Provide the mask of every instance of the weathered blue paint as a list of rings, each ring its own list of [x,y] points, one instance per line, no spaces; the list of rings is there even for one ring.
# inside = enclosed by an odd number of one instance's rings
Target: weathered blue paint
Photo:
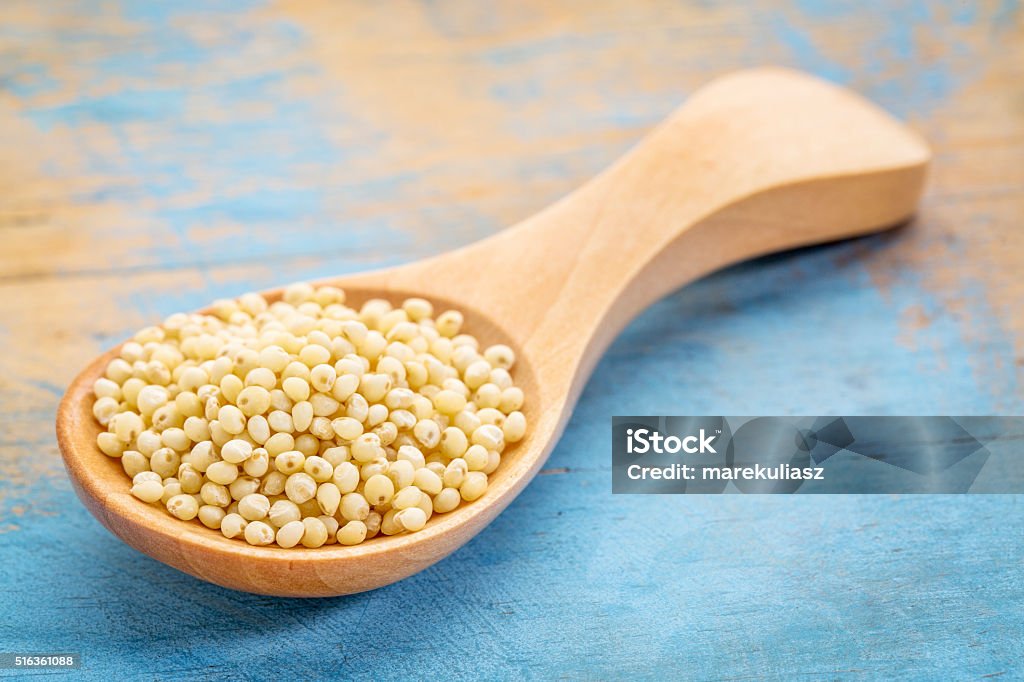
[[[1012,365],[1014,338],[989,305],[984,271],[958,281],[960,302],[972,311],[970,334],[935,290],[926,265],[908,256],[927,239],[928,223],[909,230],[773,257],[719,273],[653,305],[620,336],[600,363],[543,475],[485,532],[446,561],[410,579],[369,594],[301,602],[239,594],[198,582],[131,550],[105,532],[74,499],[48,433],[26,438],[0,427],[0,651],[64,649],[83,652],[87,679],[547,678],[846,679],[1024,677],[1023,516],[1019,497],[670,498],[610,495],[608,420],[616,413],[910,414],[1021,413],[1024,393]],[[90,174],[123,179],[78,200],[133,205],[146,219],[108,228],[111,240],[146,231],[146,242],[110,262],[47,273],[70,286],[94,286],[87,273],[122,278],[122,292],[110,305],[127,312],[89,340],[103,347],[129,334],[138,316],[152,321],[221,296],[425,256],[499,229],[498,217],[526,213],[606,162],[712,69],[693,56],[676,57],[681,83],[641,89],[624,69],[570,87],[542,65],[587,62],[610,50],[645,50],[645,40],[624,30],[584,38],[566,32],[469,48],[455,57],[495,69],[496,79],[471,92],[511,111],[499,125],[514,150],[496,158],[459,157],[450,165],[362,175],[392,136],[338,82],[329,107],[295,82],[330,82],[306,51],[304,30],[258,4],[120,3],[107,10],[141,27],[141,34],[118,42],[93,27],[34,36],[71,46],[95,79],[83,85],[107,94],[73,94],[60,103],[38,98],[66,91],[65,72],[29,62],[0,67],[12,95],[27,102],[25,117],[47,134],[97,127],[119,139],[116,154],[80,149]],[[1014,19],[1017,5],[1005,2],[996,14],[955,3],[806,3],[749,8],[757,39],[729,65],[781,60],[860,87],[901,113],[924,118],[978,72],[953,27],[978,25],[987,33]],[[501,30],[493,14],[428,3],[423,13],[440,36],[461,37]],[[488,187],[535,189],[496,208],[446,188],[443,206],[431,201],[437,175],[483,178]],[[277,69],[250,73],[234,56],[255,45],[281,56]],[[879,26],[866,43],[841,49],[829,43],[849,21]],[[227,33],[215,46],[200,45],[179,22],[199,16]],[[925,55],[909,25],[929,27],[945,50]],[[60,389],[48,377],[23,380],[55,406]],[[3,413],[3,425],[39,420],[40,409],[25,407]],[[140,283],[141,276],[155,271],[185,288]],[[0,321],[4,348],[21,332],[16,322]],[[704,36],[702,27],[676,27],[681,39]],[[578,142],[549,152],[544,141],[564,137]],[[542,117],[515,113],[554,100]],[[574,101],[590,97],[604,105],[574,110]],[[507,8],[501,19],[529,22],[522,12]],[[0,39],[24,39],[15,29],[0,27]],[[54,177],[80,170],[58,165],[47,168]],[[210,236],[205,226],[239,226]],[[219,77],[191,84],[196,71]],[[944,254],[969,257],[956,243]],[[17,469],[31,458],[30,477]]]

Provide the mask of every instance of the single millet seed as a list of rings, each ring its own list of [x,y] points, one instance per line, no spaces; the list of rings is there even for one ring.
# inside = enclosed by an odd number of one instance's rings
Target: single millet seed
[[[399,308],[382,299],[371,299],[358,308],[347,305],[343,290],[300,283],[286,287],[281,301],[269,303],[257,293],[215,302],[211,314],[175,314],[159,326],[146,327],[125,343],[95,384],[92,414],[105,430],[96,437],[100,451],[121,461],[131,494],[145,503],[160,505],[179,520],[193,521],[249,544],[311,549],[331,544],[357,545],[372,537],[423,530],[433,514],[444,514],[483,496],[507,446],[525,438],[524,391],[513,384],[514,350],[503,343],[484,348],[464,328],[464,317],[456,310],[436,312],[428,300],[410,297]]]

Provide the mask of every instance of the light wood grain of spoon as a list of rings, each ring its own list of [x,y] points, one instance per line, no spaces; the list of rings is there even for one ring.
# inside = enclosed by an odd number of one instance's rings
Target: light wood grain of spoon
[[[535,475],[558,440],[585,381],[604,349],[633,316],[664,294],[721,267],[770,252],[860,235],[895,225],[912,215],[921,193],[930,157],[926,144],[908,128],[852,92],[796,72],[772,68],[737,72],[706,85],[614,165],[568,196],[516,226],[461,249],[405,266],[324,281],[344,288],[356,304],[372,296],[397,301],[410,294],[429,298],[440,311],[449,307],[464,311],[467,328],[484,343],[505,342],[517,349],[519,360],[513,376],[526,393],[527,438],[506,452],[485,496],[448,514],[435,515],[422,532],[373,539],[353,548],[335,545],[314,549],[255,548],[197,524],[181,522],[129,495],[129,482],[118,461],[102,454],[94,443],[100,428],[91,415],[92,386],[118,348],[95,359],[73,382],[59,407],[56,436],[77,495],[103,525],[134,548],[194,576],[229,588],[271,595],[312,597],[348,594],[381,587],[425,569],[467,542],[501,512]],[[271,301],[280,298],[281,289],[263,292]]]

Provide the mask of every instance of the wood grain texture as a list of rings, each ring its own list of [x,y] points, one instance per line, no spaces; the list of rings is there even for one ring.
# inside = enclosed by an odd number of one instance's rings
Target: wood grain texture
[[[0,649],[74,648],[84,651],[90,678],[255,679],[272,669],[284,677],[600,677],[677,675],[705,679],[1021,677],[1023,596],[1020,498],[665,499],[611,496],[606,444],[611,414],[708,413],[1014,414],[1022,412],[1024,216],[1024,27],[1017,3],[772,1],[718,6],[671,3],[503,3],[485,11],[447,2],[391,5],[319,2],[150,4],[81,2],[7,2],[0,9],[0,348]],[[587,387],[548,468],[482,535],[448,559],[407,581],[364,595],[310,603],[246,596],[199,583],[135,552],[107,534],[78,504],[59,464],[51,424],[60,393],[86,361],[139,326],[222,295],[424,257],[481,237],[536,211],[606,164],[701,82],[733,68],[765,63],[791,64],[854,87],[911,121],[936,149],[936,165],[923,213],[909,229],[733,268],[657,303],[614,342]]]

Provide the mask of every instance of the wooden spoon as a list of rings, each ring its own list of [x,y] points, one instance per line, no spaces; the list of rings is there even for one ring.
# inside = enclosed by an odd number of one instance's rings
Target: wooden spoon
[[[918,135],[856,94],[800,73],[778,69],[756,69],[728,75],[707,85],[615,164],[570,195],[518,225],[465,248],[397,268],[328,280],[345,289],[356,304],[372,296],[399,300],[413,294],[431,299],[439,310],[455,307],[466,315],[466,327],[484,343],[506,342],[518,351],[515,381],[525,390],[528,437],[507,452],[483,498],[432,519],[420,533],[375,538],[355,547],[333,545],[315,549],[253,547],[195,523],[183,523],[129,495],[129,482],[118,462],[102,454],[94,443],[100,428],[91,416],[92,384],[118,349],[97,358],[73,382],[59,407],[56,432],[67,470],[80,498],[102,524],[130,545],[159,560],[202,579],[234,589],[272,595],[313,597],[354,593],[387,585],[429,567],[471,539],[504,509],[537,473],[558,439],[588,375],[611,340],[642,308],[682,285],[726,265],[771,252],[865,234],[899,223],[914,213],[931,153]],[[264,292],[270,301],[281,297],[278,289]]]

